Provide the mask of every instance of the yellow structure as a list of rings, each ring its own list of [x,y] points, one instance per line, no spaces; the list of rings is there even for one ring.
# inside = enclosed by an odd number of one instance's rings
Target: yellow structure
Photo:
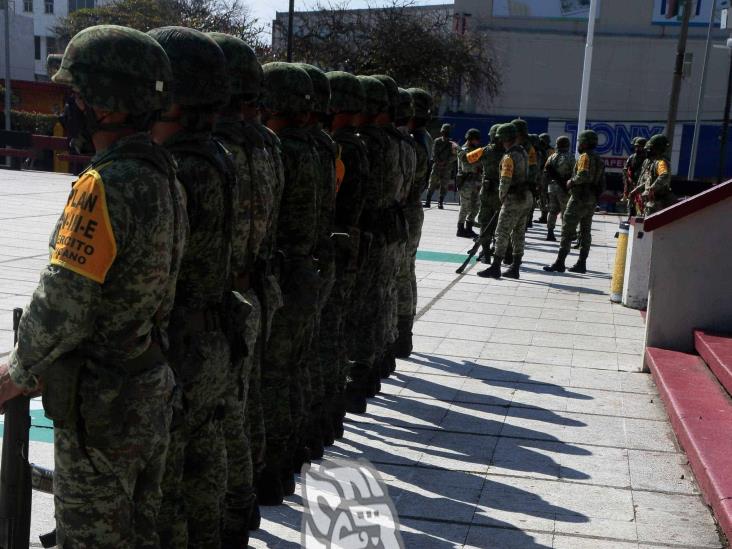
[[[620,303],[622,299],[624,280],[626,259],[628,243],[629,229],[629,224],[621,221],[617,235],[617,242],[616,251],[613,274],[611,284],[610,300],[615,303]]]

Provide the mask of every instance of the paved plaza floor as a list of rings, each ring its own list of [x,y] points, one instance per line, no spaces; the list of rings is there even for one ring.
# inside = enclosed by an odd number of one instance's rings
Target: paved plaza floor
[[[407,548],[568,549],[710,549],[724,546],[673,434],[650,375],[640,372],[644,323],[639,312],[610,304],[608,295],[618,217],[597,215],[593,228],[593,246],[586,275],[544,273],[540,267],[554,260],[557,244],[543,242],[543,224],[530,229],[521,280],[484,280],[475,275],[482,265],[472,265],[463,276],[454,274],[471,242],[456,238],[457,207],[449,204],[445,210],[427,209],[417,267],[420,297],[412,357],[398,362],[397,374],[383,384],[383,393],[370,401],[366,415],[348,417],[345,438],[327,451],[328,457],[367,458],[384,477],[398,514]],[[0,345],[6,353],[12,344],[11,309],[26,304],[47,257],[48,237],[68,194],[70,178],[48,174],[0,171]],[[300,546],[301,498],[299,490],[284,506],[264,509],[262,528],[252,536],[251,547],[295,548]],[[31,461],[52,467],[51,432],[38,404],[34,402]],[[41,494],[34,497],[33,538],[53,527],[52,498]]]

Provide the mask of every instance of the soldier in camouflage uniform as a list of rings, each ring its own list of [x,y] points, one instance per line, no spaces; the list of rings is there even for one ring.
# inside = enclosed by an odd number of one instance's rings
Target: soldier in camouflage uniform
[[[456,183],[459,187],[461,202],[456,236],[470,238],[478,236],[473,230],[479,207],[479,197],[480,183],[482,176],[482,163],[476,162],[472,163],[467,160],[466,155],[475,150],[481,148],[480,143],[481,136],[479,130],[472,128],[465,133],[465,142],[458,152],[458,171]]]
[[[549,213],[547,220],[547,241],[557,241],[554,232],[558,215],[564,212],[569,196],[567,190],[567,184],[573,173],[575,161],[574,156],[570,151],[571,142],[568,136],[561,136],[557,138],[556,145],[557,152],[553,153],[546,162],[544,169],[544,179],[548,181]]]
[[[332,382],[335,378],[334,365],[321,363],[321,333],[320,328],[322,313],[331,293],[335,279],[335,253],[332,235],[334,220],[336,192],[336,169],[337,147],[330,135],[322,128],[327,115],[330,98],[330,86],[327,77],[320,69],[308,64],[298,64],[308,75],[313,83],[314,91],[313,107],[307,127],[318,152],[320,172],[318,194],[318,240],[315,252],[321,281],[316,315],[311,324],[310,343],[306,358],[308,363],[307,368],[310,376],[309,421],[307,427],[306,440],[311,459],[319,459],[323,456],[324,446],[333,444],[334,436],[331,419],[326,409],[326,400],[330,398],[334,390]]]
[[[480,209],[478,217],[478,222],[481,227],[481,244],[482,250],[479,258],[485,263],[490,263],[491,251],[491,244],[493,240],[498,219],[498,215],[501,206],[499,198],[499,168],[501,159],[505,152],[502,144],[497,138],[496,133],[500,124],[495,124],[489,130],[490,143],[481,149],[474,151],[472,155],[468,155],[468,162],[481,162],[483,174],[480,196]]]
[[[71,39],[54,82],[73,87],[83,120],[79,120],[93,139],[97,152],[89,167],[77,179],[51,239],[50,259],[20,323],[18,344],[0,370],[0,408],[22,391],[36,393],[43,387],[45,412],[54,422],[54,489],[58,547],[158,547],[156,527],[160,496],[160,483],[169,439],[175,379],[163,355],[165,326],[172,306],[186,227],[183,191],[175,179],[174,162],[166,151],[153,143],[147,132],[156,115],[168,108],[171,68],[165,52],[152,38],[136,30],[108,25],[88,27]]]
[[[438,209],[444,209],[444,199],[446,195],[452,174],[453,165],[456,161],[457,157],[457,145],[450,140],[451,124],[443,124],[440,131],[440,136],[434,139],[432,154],[433,163],[429,181],[429,185],[424,207],[430,208],[433,193],[439,188],[439,200]]]
[[[509,269],[502,276],[518,279],[520,266],[523,254],[526,223],[526,218],[531,212],[533,198],[529,189],[528,172],[528,155],[518,140],[518,133],[514,124],[503,124],[497,130],[496,137],[503,145],[505,152],[500,164],[499,198],[501,205],[497,227],[493,262],[489,268],[477,274],[482,277],[501,278],[500,266],[511,239],[514,257]]]
[[[366,398],[375,393],[379,377],[374,378],[373,373],[380,371],[374,367],[383,347],[379,325],[379,318],[384,305],[386,287],[378,281],[384,270],[387,257],[387,241],[383,221],[383,206],[387,192],[385,177],[387,171],[386,160],[390,144],[385,134],[376,124],[377,116],[389,109],[389,100],[386,88],[378,79],[367,76],[357,76],[364,90],[364,108],[356,117],[358,132],[366,147],[368,154],[369,172],[365,190],[365,203],[359,224],[361,233],[360,266],[354,292],[354,309],[348,323],[350,365],[346,393],[346,410],[352,413],[364,413],[366,409]]]
[[[320,281],[313,259],[318,239],[318,194],[320,190],[320,167],[318,154],[309,131],[304,127],[309,118],[314,92],[312,81],[305,70],[290,64],[275,62],[264,65],[262,108],[266,125],[275,132],[281,141],[285,183],[281,199],[277,230],[277,245],[284,257],[281,272],[284,305],[274,315],[262,366],[262,398],[266,429],[266,465],[259,478],[258,493],[260,503],[268,505],[281,504],[284,495],[295,493],[294,470],[307,458],[304,436],[306,417],[306,399],[310,389],[305,357],[309,342],[309,324],[317,312]]]
[[[628,211],[631,216],[643,214],[637,208],[635,196],[631,196],[633,190],[637,187],[644,162],[647,157],[645,147],[647,143],[647,139],[641,137],[637,137],[632,140],[634,151],[628,158],[624,166],[623,173],[624,187],[623,198],[628,204]]]
[[[549,207],[548,182],[542,173],[538,173],[538,187],[537,202],[541,212],[540,218],[533,221],[536,223],[547,223],[549,211]],[[551,136],[547,133],[538,134],[538,151],[541,153],[538,165],[541,172],[549,157],[553,155],[555,151],[551,146]]]
[[[232,351],[232,357],[223,417],[223,431],[226,449],[227,482],[222,505],[223,522],[222,547],[245,547],[249,528],[258,526],[259,515],[254,492],[254,468],[252,446],[249,434],[257,418],[262,422],[261,414],[250,421],[247,416],[252,374],[259,357],[257,353],[261,330],[261,304],[251,282],[256,255],[266,232],[266,218],[269,214],[268,204],[272,201],[271,180],[260,175],[261,166],[267,162],[266,152],[258,133],[244,122],[244,116],[252,102],[256,101],[261,85],[261,69],[251,48],[238,38],[222,33],[209,33],[210,37],[221,49],[224,54],[231,95],[229,101],[220,111],[214,130],[215,137],[230,151],[236,172],[236,199],[232,205],[232,245],[230,286],[236,299],[228,309],[231,327],[228,334]]]
[[[597,134],[591,130],[584,130],[578,137],[578,141],[580,156],[574,167],[573,174],[567,185],[570,197],[563,213],[563,225],[562,234],[558,256],[554,264],[543,267],[546,272],[565,272],[565,260],[570,250],[571,242],[574,240],[578,224],[580,228],[580,254],[577,263],[569,269],[572,273],[586,273],[586,262],[591,246],[591,224],[598,198],[604,189],[605,167],[604,161],[595,151],[598,141]]]
[[[231,227],[231,204],[236,201],[236,176],[228,151],[211,137],[214,113],[229,100],[228,83],[223,52],[209,37],[197,31],[181,27],[164,27],[148,32],[163,48],[170,59],[173,72],[172,105],[151,128],[154,140],[171,152],[178,166],[177,176],[186,191],[189,226],[189,236],[176,286],[175,303],[169,327],[170,350],[168,356],[182,394],[184,405],[171,436],[162,488],[163,495],[158,528],[162,547],[216,547],[221,545],[219,526],[221,520],[220,497],[226,487],[226,453],[220,413],[228,387],[228,377],[231,355],[225,329],[224,295],[230,285]]]
[[[644,205],[644,215],[649,215],[673,205],[677,199],[671,188],[671,181],[670,162],[666,155],[669,144],[668,140],[662,133],[651,137],[645,146],[645,150],[647,158],[644,162],[639,179],[637,192],[641,192]]]
[[[329,410],[336,439],[343,436],[343,422],[346,410],[345,395],[349,364],[347,350],[346,320],[354,312],[353,303],[357,301],[353,293],[359,269],[367,267],[359,264],[361,235],[359,222],[366,198],[365,194],[368,176],[368,153],[354,126],[356,114],[363,109],[365,97],[361,82],[354,75],[337,71],[327,73],[331,91],[330,110],[331,117],[330,132],[338,147],[337,164],[337,189],[334,228],[336,234],[349,235],[348,239],[341,237],[335,239],[336,280],[322,317],[321,332],[328,335],[322,338],[320,350],[322,364],[326,365],[332,376],[328,381],[328,389],[331,393]]]
[[[428,183],[432,148],[432,139],[426,127],[431,115],[432,101],[431,95],[421,88],[411,88],[406,91],[413,97],[414,115],[408,123],[410,132],[415,144],[416,161],[414,182],[408,193],[404,207],[404,213],[408,226],[408,241],[405,253],[405,263],[401,274],[404,294],[400,298],[398,325],[399,334],[394,349],[395,357],[406,358],[412,353],[412,330],[417,304],[416,256],[421,236],[424,214],[420,199],[421,193]],[[406,296],[406,285],[408,281],[411,291],[411,299]],[[411,304],[411,311],[407,308]]]
[[[399,264],[396,282],[397,306],[392,321],[392,360],[388,366],[395,368],[397,353],[404,354],[405,332],[411,339],[411,324],[416,306],[415,300],[416,294],[413,289],[413,272],[412,265],[414,260],[412,247],[418,243],[421,232],[422,217],[424,213],[419,199],[422,181],[416,177],[417,169],[417,144],[410,132],[409,125],[414,115],[415,109],[413,97],[407,90],[399,87],[399,104],[397,110],[395,124],[403,137],[401,145],[404,175],[404,185],[398,202],[407,229],[399,249]],[[418,234],[416,244],[412,235],[413,231]],[[387,375],[394,371],[390,369],[381,373]]]

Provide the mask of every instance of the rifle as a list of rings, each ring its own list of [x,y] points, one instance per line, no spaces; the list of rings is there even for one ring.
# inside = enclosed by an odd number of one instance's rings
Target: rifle
[[[468,256],[462,264],[455,272],[458,274],[462,274],[470,262],[472,258],[476,255],[481,245],[482,239],[488,229],[493,223],[500,211],[499,208],[494,214],[489,222],[487,223],[485,227],[482,227],[481,234],[475,238],[473,247],[468,251]]]
[[[5,416],[2,453],[2,461],[0,467],[0,549],[25,549],[29,546],[31,509],[31,469],[28,459],[30,420],[29,410],[31,398],[21,395],[7,402],[5,409]],[[17,344],[19,322],[23,311],[16,307],[13,311],[14,340]]]

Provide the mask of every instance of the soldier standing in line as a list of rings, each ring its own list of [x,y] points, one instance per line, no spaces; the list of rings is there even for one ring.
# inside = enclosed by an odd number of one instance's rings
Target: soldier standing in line
[[[573,175],[567,184],[570,196],[563,214],[563,226],[559,252],[555,263],[542,269],[548,272],[565,272],[565,260],[570,250],[571,242],[574,240],[578,224],[580,228],[580,254],[577,263],[569,269],[572,273],[586,273],[586,262],[591,246],[591,233],[592,219],[598,199],[604,188],[605,168],[604,160],[594,152],[598,142],[597,134],[592,130],[585,130],[578,136],[578,141],[580,156],[575,165]]]
[[[666,208],[674,204],[677,199],[671,188],[671,181],[670,162],[666,155],[669,144],[668,140],[662,133],[651,137],[645,146],[647,158],[643,165],[642,171],[638,182],[644,203],[644,212],[646,216]]]
[[[479,236],[473,230],[479,206],[479,193],[483,167],[481,162],[470,163],[466,157],[472,151],[481,148],[480,143],[481,136],[479,130],[472,128],[465,133],[465,142],[458,152],[458,174],[456,180],[461,199],[461,203],[456,236],[460,237],[473,238]]]
[[[433,164],[429,179],[429,185],[425,202],[423,208],[430,208],[432,196],[435,191],[439,189],[439,198],[438,209],[444,209],[444,201],[452,174],[452,167],[457,158],[457,144],[450,140],[451,124],[443,124],[440,131],[440,136],[434,139],[432,153]]]
[[[496,133],[501,124],[495,124],[489,130],[490,143],[482,149],[478,149],[467,155],[468,162],[478,162],[482,163],[483,173],[482,184],[480,194],[480,207],[478,221],[481,228],[481,250],[480,258],[485,263],[490,263],[491,252],[491,245],[494,236],[501,204],[499,198],[499,168],[501,159],[505,152],[502,143],[497,139]]]
[[[538,164],[540,173],[538,175],[538,189],[537,200],[541,213],[540,218],[533,221],[536,223],[547,223],[549,210],[548,182],[543,176],[542,170],[545,165],[547,160],[555,153],[555,149],[551,145],[551,136],[547,133],[543,133],[538,136],[538,148],[541,153],[541,158]]]
[[[285,184],[283,189],[277,228],[277,245],[284,257],[281,274],[284,305],[275,313],[262,365],[262,401],[266,426],[266,465],[259,478],[257,494],[261,504],[270,505],[281,504],[284,496],[293,494],[295,489],[294,473],[308,457],[303,438],[306,417],[305,402],[308,379],[304,358],[308,342],[307,326],[316,314],[320,281],[313,259],[318,237],[319,158],[308,130],[304,127],[309,118],[314,94],[312,82],[304,70],[291,64],[276,62],[264,65],[262,108],[266,125],[277,134],[281,142]]]
[[[318,239],[315,251],[321,283],[319,291],[316,315],[311,324],[310,343],[306,358],[308,364],[307,369],[310,375],[310,415],[306,430],[306,442],[312,459],[320,459],[323,455],[324,447],[334,444],[334,435],[330,416],[326,414],[326,398],[329,402],[332,395],[332,387],[329,382],[334,379],[333,364],[322,364],[321,359],[321,333],[320,328],[323,310],[327,303],[335,281],[335,251],[333,241],[334,220],[336,193],[336,169],[337,147],[331,136],[322,128],[327,115],[331,93],[328,78],[320,69],[308,64],[296,64],[307,73],[313,83],[314,91],[313,106],[306,126],[318,153],[320,174],[318,193]],[[323,337],[330,337],[329,333],[324,333]]]
[[[640,177],[644,162],[647,157],[645,147],[647,143],[647,139],[640,137],[635,137],[632,142],[635,151],[628,157],[624,166],[623,173],[624,186],[623,199],[628,203],[628,211],[631,216],[638,215],[642,213],[638,211],[635,199],[631,192],[637,187]]]
[[[337,184],[334,230],[336,234],[349,235],[349,239],[335,238],[336,280],[328,302],[322,316],[321,333],[328,334],[321,339],[321,361],[332,373],[332,379],[327,379],[327,390],[331,394],[329,410],[336,438],[342,438],[344,433],[343,422],[346,410],[345,391],[348,375],[348,365],[346,320],[354,311],[353,303],[358,300],[353,294],[359,269],[366,267],[359,264],[361,236],[359,222],[366,198],[365,194],[368,177],[368,153],[354,126],[356,114],[363,110],[365,98],[363,87],[357,77],[348,73],[335,71],[326,74],[330,84],[331,96],[329,109],[331,117],[329,130],[338,147],[336,170]]]
[[[227,334],[225,302],[230,284],[230,262],[232,239],[232,205],[236,200],[236,174],[227,150],[212,138],[211,133],[215,113],[229,101],[229,89],[224,54],[212,39],[195,30],[181,27],[164,27],[148,32],[166,51],[173,71],[172,106],[152,127],[152,138],[171,152],[178,166],[177,175],[186,192],[189,223],[189,237],[177,281],[175,300],[168,331],[170,344],[168,356],[182,394],[184,406],[171,435],[162,487],[163,495],[158,528],[162,547],[221,546],[220,528],[221,518],[220,499],[226,488],[226,453],[221,418],[225,396],[229,386],[228,377],[231,355]]]
[[[500,167],[499,200],[502,202],[496,229],[496,238],[493,261],[489,268],[478,273],[479,277],[501,279],[500,266],[508,247],[509,241],[513,242],[514,257],[510,267],[503,275],[515,279],[519,279],[519,269],[523,253],[526,228],[526,218],[531,212],[533,197],[529,189],[530,183],[528,179],[528,156],[524,148],[518,141],[518,132],[514,123],[501,125],[496,132],[496,136],[506,152],[501,160]]]
[[[544,177],[548,181],[549,213],[547,220],[547,241],[557,241],[554,231],[558,215],[564,212],[569,197],[567,189],[567,184],[573,173],[575,161],[574,156],[570,151],[571,142],[568,136],[561,136],[557,138],[556,145],[557,152],[553,153],[546,162],[544,170]]]
[[[408,122],[409,129],[415,144],[416,162],[414,182],[407,196],[404,208],[404,214],[409,227],[409,238],[405,254],[409,273],[408,278],[411,289],[411,311],[407,311],[405,307],[407,300],[400,299],[400,307],[398,323],[399,336],[395,345],[395,357],[400,358],[406,358],[412,353],[412,330],[417,304],[416,255],[421,237],[424,214],[420,198],[422,190],[427,183],[431,159],[432,145],[432,139],[426,127],[431,115],[432,101],[431,95],[423,89],[417,88],[411,88],[407,90],[413,99],[414,115]],[[402,283],[407,284],[404,277]]]
[[[155,118],[170,106],[171,67],[163,49],[150,37],[136,30],[110,25],[88,27],[71,38],[54,82],[72,87],[82,119],[78,121],[92,138],[97,154],[75,183],[52,237],[49,265],[41,272],[39,284],[23,314],[18,331],[18,343],[9,356],[9,365],[0,365],[0,407],[21,393],[36,394],[43,390],[46,416],[54,420],[54,494],[58,545],[62,547],[106,547],[125,548],[158,546],[157,515],[160,503],[160,485],[169,440],[175,379],[165,359],[167,320],[172,307],[187,223],[184,194],[175,178],[173,158],[147,134]]]

